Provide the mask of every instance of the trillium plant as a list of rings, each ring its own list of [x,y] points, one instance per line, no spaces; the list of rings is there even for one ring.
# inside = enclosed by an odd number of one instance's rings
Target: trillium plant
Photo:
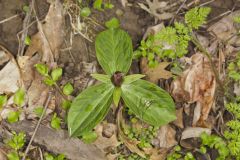
[[[102,83],[88,88],[79,94],[72,103],[68,115],[68,127],[70,135],[75,137],[79,137],[91,131],[99,123],[104,119],[108,112],[112,103],[114,103],[117,107],[121,97],[124,103],[124,106],[128,107],[135,115],[143,121],[157,127],[168,123],[172,121],[176,118],[175,113],[175,105],[171,97],[167,92],[156,85],[141,79],[145,76],[140,74],[127,75],[132,62],[133,54],[132,42],[130,36],[124,31],[118,28],[111,28],[100,33],[96,38],[95,46],[97,59],[106,74],[91,74],[95,78]]]

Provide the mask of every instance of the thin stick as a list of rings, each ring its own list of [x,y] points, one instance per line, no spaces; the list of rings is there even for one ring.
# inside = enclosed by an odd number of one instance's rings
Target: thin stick
[[[183,7],[185,4],[187,0],[184,0],[183,2],[176,12],[174,18],[173,16],[170,22],[170,26],[171,25],[175,17]]]
[[[28,153],[31,145],[36,134],[42,120],[44,116],[48,106],[52,97],[52,93],[50,90],[48,97],[48,98],[44,107],[44,109],[40,117],[40,119],[39,119],[35,129],[28,145],[23,156],[22,160],[25,160]]]
[[[4,23],[13,19],[19,16],[19,14],[15,14],[17,15],[14,15],[10,17],[0,21],[0,24]]]
[[[25,44],[24,42],[27,35],[28,34],[28,27],[27,27],[30,22],[31,16],[32,10],[33,12],[34,4],[35,0],[32,0],[31,4],[30,7],[31,5],[29,12],[27,12],[23,22],[23,32],[21,36],[21,39],[19,43],[18,52],[18,56],[23,56],[24,52]],[[25,29],[26,27],[27,29]]]

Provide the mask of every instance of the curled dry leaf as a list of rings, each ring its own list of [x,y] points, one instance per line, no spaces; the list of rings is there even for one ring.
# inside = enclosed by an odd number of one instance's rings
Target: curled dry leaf
[[[48,13],[45,18],[44,23],[38,22],[38,28],[39,32],[35,34],[32,38],[32,41],[30,45],[25,54],[25,56],[29,56],[32,57],[36,52],[40,52],[41,53],[42,61],[47,62],[52,62],[58,58],[59,56],[59,51],[62,44],[64,40],[64,12],[62,4],[60,0],[56,0],[51,2],[50,7]]]
[[[17,89],[23,86],[20,71],[18,65],[15,60],[11,53],[4,48],[5,47],[0,46],[0,68],[3,68],[1,69],[0,70],[0,94],[7,93],[13,93],[17,91]],[[12,74],[9,74],[10,73]]]
[[[122,115],[123,114],[122,112],[122,108],[121,106],[117,114],[117,129],[119,138],[129,150],[133,153],[135,153],[144,158],[146,158],[144,151],[140,150],[137,145],[139,143],[138,141],[129,139],[124,133],[123,130],[124,126],[125,128],[126,126],[124,119]]]
[[[171,87],[172,91],[172,95],[176,101],[181,102],[195,103],[194,102],[200,103],[201,109],[201,115],[198,121],[198,125],[203,127],[213,104],[214,100],[214,95],[216,87],[216,82],[214,74],[211,69],[210,64],[210,63],[206,57],[203,54],[197,53],[191,57],[191,65],[188,69],[184,71],[182,76],[178,77],[175,81],[172,82]]]
[[[173,120],[173,125],[174,123],[177,127],[182,128],[184,128],[183,121],[183,107],[177,110],[176,111],[176,116],[177,118],[174,122]]]
[[[177,144],[177,141],[175,139],[176,132],[173,128],[168,125],[164,125],[166,126],[162,126],[159,130],[158,133],[157,138],[159,141],[159,147],[162,148],[170,148]]]
[[[164,79],[168,79],[172,77],[172,73],[164,69],[171,63],[167,62],[160,62],[157,67],[152,68],[148,67],[147,60],[146,58],[142,58],[141,61],[141,62],[140,66],[143,74],[146,75],[146,79],[150,81],[150,82],[157,83],[159,79],[163,78]]]
[[[160,31],[165,27],[163,23],[159,23],[161,24],[158,24],[154,26],[148,27],[145,33],[144,32],[143,40],[146,40],[149,35],[153,35],[158,33]]]
[[[240,39],[238,35],[237,34],[239,27],[240,26],[235,25],[234,21],[234,17],[237,16],[239,16],[240,12],[240,11],[235,11],[237,12],[234,12],[229,15],[224,17],[220,20],[211,26],[209,27],[208,31],[218,38],[219,39],[223,41],[228,41],[229,44],[234,44],[239,46],[240,44]]]
[[[211,134],[211,129],[206,128],[194,127],[189,127],[185,129],[182,133],[181,140],[183,140],[191,138],[195,138],[200,137],[200,135],[204,132],[208,133],[206,134]]]

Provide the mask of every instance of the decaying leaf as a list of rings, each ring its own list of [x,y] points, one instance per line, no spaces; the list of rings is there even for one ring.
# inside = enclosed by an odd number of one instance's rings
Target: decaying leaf
[[[184,71],[182,76],[181,76],[177,79],[171,84],[172,91],[172,95],[176,101],[183,102],[193,103],[195,102],[200,103],[201,109],[201,115],[198,121],[198,125],[204,125],[204,122],[207,118],[214,101],[214,97],[216,86],[216,82],[214,74],[211,69],[210,64],[208,60],[204,55],[200,53],[195,53],[191,58],[191,65],[188,69]]]
[[[41,53],[42,61],[47,62],[52,62],[58,58],[60,48],[64,40],[64,13],[62,4],[60,0],[56,0],[51,2],[50,7],[48,13],[45,18],[44,23],[38,22],[38,28],[39,32],[35,34],[32,38],[32,41],[30,45],[25,54],[25,56],[27,56],[32,57],[36,52],[40,52]]]
[[[0,65],[2,69],[0,71],[0,94],[7,93],[12,93],[16,92],[19,87],[22,87],[23,84],[22,83],[21,74],[18,65],[15,60],[11,53],[4,48],[5,47],[0,46],[0,60],[1,64]],[[9,74],[10,73],[12,74]]]
[[[157,138],[159,141],[159,147],[162,148],[168,148],[172,147],[177,144],[177,140],[176,142],[175,137],[176,132],[173,128],[168,125],[164,125],[166,126],[162,126],[158,132]]]
[[[177,110],[176,111],[176,116],[177,118],[174,122],[173,120],[173,125],[174,123],[177,127],[182,128],[184,128],[183,121],[183,107]]]
[[[147,59],[146,58],[142,58],[141,61],[140,68],[141,66],[142,74],[146,75],[146,79],[150,81],[150,82],[157,83],[159,79],[163,78],[164,79],[168,79],[172,77],[172,73],[164,69],[171,63],[167,62],[160,62],[157,66],[153,68],[149,68],[147,63]]]

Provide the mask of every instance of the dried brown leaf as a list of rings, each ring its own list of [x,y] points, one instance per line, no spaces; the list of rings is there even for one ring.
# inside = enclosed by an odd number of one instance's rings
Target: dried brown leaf
[[[153,68],[149,68],[147,63],[147,59],[146,58],[142,58],[140,66],[142,71],[142,73],[146,75],[146,79],[150,81],[150,82],[157,83],[159,79],[163,78],[164,79],[168,79],[172,77],[172,73],[164,69],[171,63],[167,62],[160,62],[157,66]]]
[[[45,18],[44,23],[38,22],[38,28],[39,32],[32,37],[32,41],[28,49],[25,54],[25,56],[27,56],[32,57],[34,53],[39,52],[40,52],[42,57],[42,61],[47,62],[52,62],[58,58],[59,56],[59,51],[62,44],[64,40],[64,13],[62,4],[60,0],[56,0],[52,2],[51,1],[50,7],[48,13]]]
[[[198,121],[198,125],[202,125],[207,118],[213,104],[214,100],[214,96],[216,87],[216,83],[215,76],[212,70],[211,69],[210,63],[206,57],[203,54],[197,53],[191,57],[191,65],[188,69],[184,71],[182,76],[181,76],[173,82],[171,86],[172,90],[172,94],[174,98],[176,101],[192,103],[197,102],[199,102],[201,107],[201,115]]]

